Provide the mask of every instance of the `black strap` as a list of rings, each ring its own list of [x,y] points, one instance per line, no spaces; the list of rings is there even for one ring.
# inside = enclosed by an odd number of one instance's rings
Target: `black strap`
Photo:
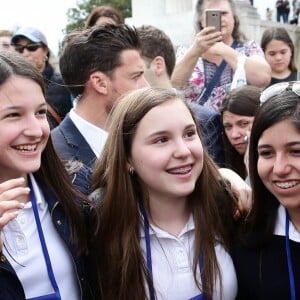
[[[215,73],[213,77],[210,81],[199,97],[196,102],[202,105],[208,100],[210,96],[212,91],[216,84],[219,80],[221,75],[227,64],[228,63],[224,60],[222,60],[221,64],[220,64]],[[231,46],[235,50],[239,42],[235,41],[234,41]]]

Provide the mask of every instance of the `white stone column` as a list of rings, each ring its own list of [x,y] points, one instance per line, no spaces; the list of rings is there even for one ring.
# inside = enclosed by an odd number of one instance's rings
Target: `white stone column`
[[[248,39],[254,40],[259,43],[261,34],[260,30],[260,26],[261,20],[256,8],[252,6],[248,0],[236,0],[235,3],[236,8],[238,17],[239,17],[241,31],[245,34]]]

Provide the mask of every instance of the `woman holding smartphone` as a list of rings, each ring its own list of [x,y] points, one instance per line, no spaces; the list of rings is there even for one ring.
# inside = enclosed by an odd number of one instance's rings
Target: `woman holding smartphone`
[[[271,70],[264,58],[263,52],[259,46],[255,41],[247,41],[239,29],[239,22],[235,10],[234,1],[230,0],[198,0],[196,8],[197,16],[197,28],[198,32],[193,43],[189,48],[179,47],[177,54],[177,62],[172,77],[172,82],[174,87],[182,91],[186,99],[200,103],[198,104],[207,105],[218,112],[221,104],[232,83],[233,75],[239,64],[244,65],[247,83],[259,87],[264,87],[268,85],[271,77]],[[217,31],[211,26],[207,27],[206,12],[209,9],[219,10],[221,14],[221,30]],[[218,79],[212,80],[222,62],[223,60],[225,65]],[[212,90],[206,97],[205,93],[205,88],[212,83]]]

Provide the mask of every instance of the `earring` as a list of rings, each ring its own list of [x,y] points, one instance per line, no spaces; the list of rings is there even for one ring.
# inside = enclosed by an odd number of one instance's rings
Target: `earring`
[[[48,59],[48,57],[46,56],[45,57],[44,55],[43,60],[45,63]]]
[[[131,165],[131,167],[129,167],[129,174],[132,175],[134,174],[134,169]]]

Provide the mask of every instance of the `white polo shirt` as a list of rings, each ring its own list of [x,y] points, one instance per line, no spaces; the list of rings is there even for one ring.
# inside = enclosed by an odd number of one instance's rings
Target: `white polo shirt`
[[[15,271],[24,288],[26,299],[53,293],[53,289],[49,279],[45,262],[40,242],[31,202],[29,201],[14,220],[10,221],[3,229],[3,233],[4,243],[3,252]],[[79,290],[75,273],[74,264],[67,248],[53,225],[50,214],[48,210],[48,205],[45,199],[32,175],[30,177],[37,202],[38,211],[43,231],[55,278],[60,291],[61,299],[66,300],[76,300],[80,299]]]
[[[194,251],[193,253],[195,239],[194,232],[195,231],[193,218],[192,215],[180,234],[176,237],[161,229],[153,225],[150,225],[150,239],[151,247],[152,267],[154,286],[158,300],[176,300],[189,299],[198,295],[201,293],[197,287],[194,280],[192,267]],[[222,295],[220,288],[220,281],[217,282],[213,295],[213,300],[234,300],[237,294],[237,281],[233,263],[231,258],[221,245],[216,245],[215,250],[222,277]],[[144,252],[144,256],[146,261],[146,250],[144,229],[141,227],[141,246]],[[201,283],[199,268],[198,270],[198,279]],[[148,294],[148,285],[145,290]]]
[[[280,205],[278,208],[277,215],[277,219],[275,225],[274,234],[276,235],[283,236],[287,235],[285,234],[286,220],[286,211],[284,206]],[[298,231],[297,230],[291,220],[289,222],[289,239],[299,243],[300,241],[300,232]]]

